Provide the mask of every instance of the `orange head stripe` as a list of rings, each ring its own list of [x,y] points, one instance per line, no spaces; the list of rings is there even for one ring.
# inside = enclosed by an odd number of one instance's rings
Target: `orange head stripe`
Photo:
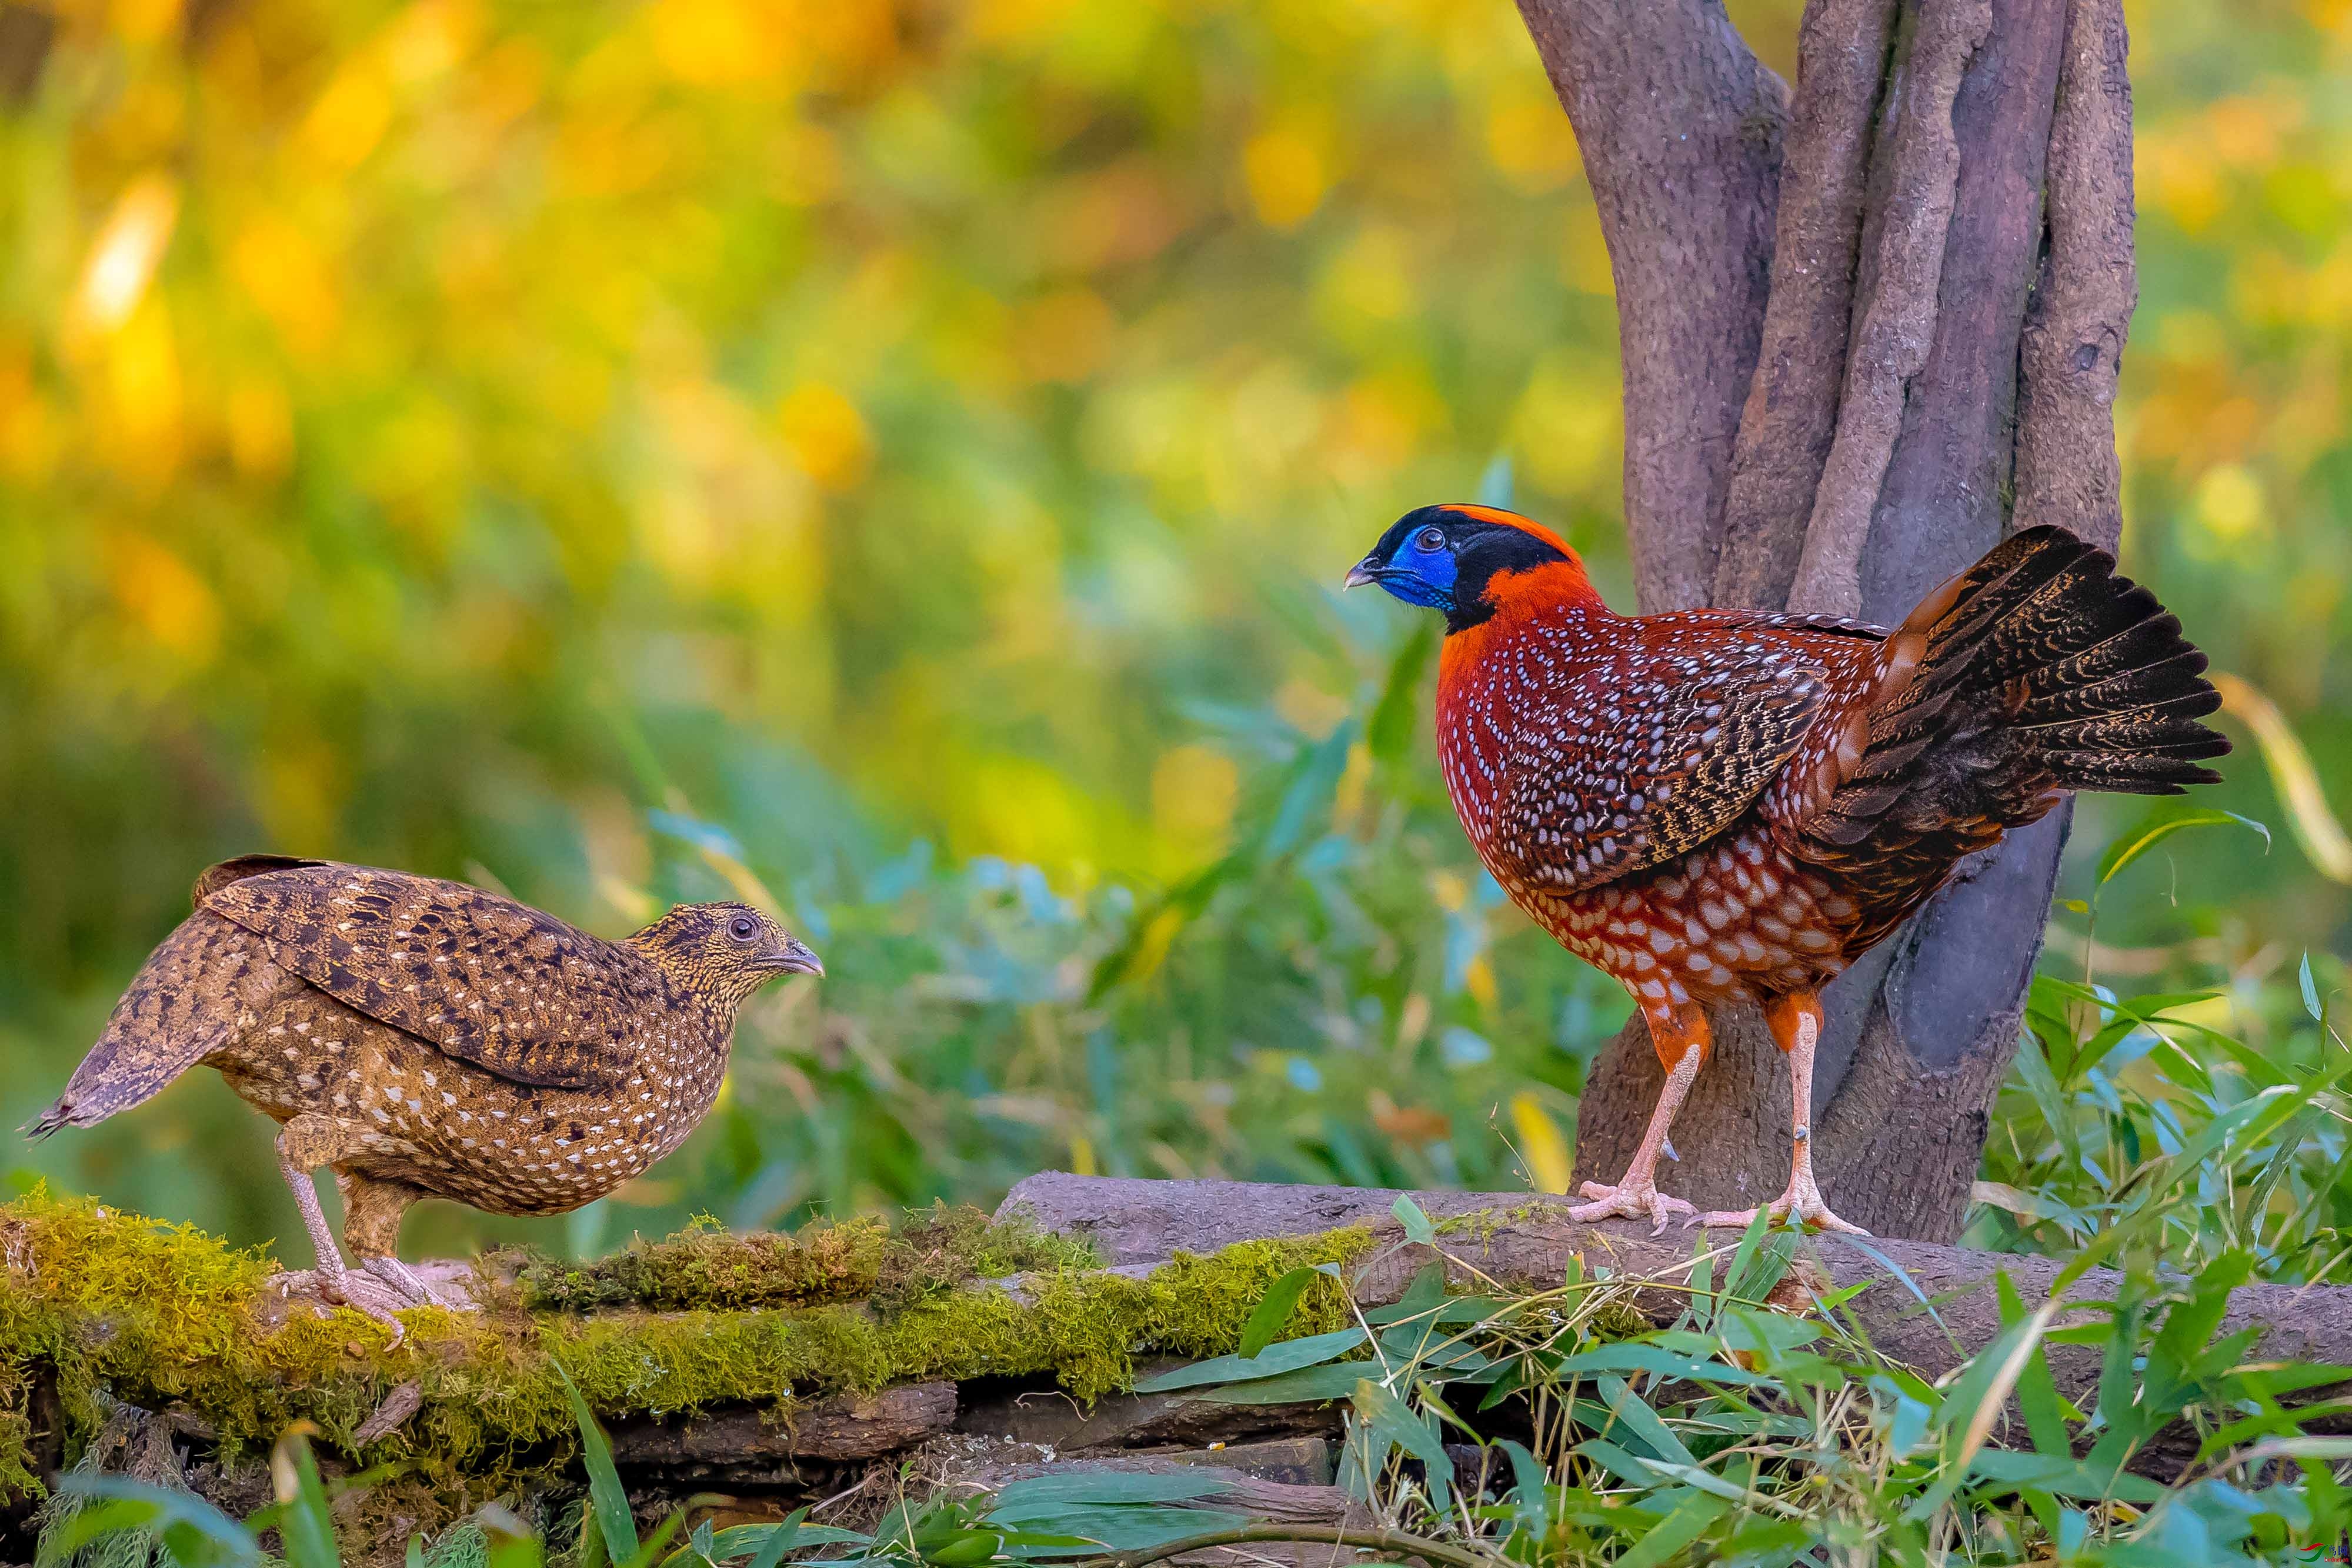
[[[1575,604],[1604,607],[1578,559],[1572,555],[1568,559],[1496,574],[1486,581],[1484,597],[1502,614],[1534,614],[1557,605]]]
[[[1561,536],[1555,531],[1522,515],[1504,509],[1471,504],[1448,504],[1443,510],[1488,523],[1514,528],[1533,536],[1573,560],[1576,553]]]

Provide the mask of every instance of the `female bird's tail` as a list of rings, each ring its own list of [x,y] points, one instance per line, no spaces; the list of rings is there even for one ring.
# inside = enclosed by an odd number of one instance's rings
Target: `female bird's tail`
[[[2220,694],[2202,676],[2207,661],[2148,590],[2115,573],[2113,557],[2063,530],[2046,525],[2020,531],[1924,601],[1883,644],[1879,701],[1867,711],[1860,755],[1803,828],[1827,861],[1881,873],[1950,862],[2044,814],[2069,790],[2171,795],[2220,777],[2200,762],[2229,751],[2227,739],[2197,721],[2220,706]]]
[[[29,1138],[41,1139],[65,1126],[89,1126],[150,1099],[207,1056],[233,1042],[244,1026],[243,1015],[266,1007],[288,984],[288,978],[270,960],[261,940],[231,921],[199,908],[156,949],[119,1003],[100,1037],[74,1072],[60,1098],[22,1129]]]

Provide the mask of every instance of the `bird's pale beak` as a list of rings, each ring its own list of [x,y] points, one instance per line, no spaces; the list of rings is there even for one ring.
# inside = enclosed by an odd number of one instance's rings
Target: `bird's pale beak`
[[[787,938],[784,945],[771,956],[771,966],[781,973],[801,973],[822,977],[825,972],[821,962],[812,950],[796,939]]]
[[[1349,569],[1343,581],[1343,590],[1376,583],[1379,579],[1379,569],[1372,557],[1367,556]]]

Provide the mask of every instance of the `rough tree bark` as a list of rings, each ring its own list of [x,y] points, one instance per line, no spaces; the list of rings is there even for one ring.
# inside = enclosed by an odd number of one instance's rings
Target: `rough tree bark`
[[[2112,549],[2121,530],[2111,407],[2134,284],[2129,91],[2121,0],[1810,0],[1801,28],[1796,90],[1787,95],[1707,0],[1519,0],[1524,19],[1577,133],[1615,268],[1625,365],[1626,508],[1643,610],[1714,603],[1854,615],[1886,625],[2014,528],[2053,521]],[[1831,987],[1811,1116],[1822,1184],[1838,1212],[1880,1234],[1949,1241],[1959,1233],[1996,1092],[2011,1058],[2069,822],[2063,811],[1974,861],[1912,921]],[[1705,1207],[1744,1207],[1779,1192],[1789,1163],[1788,1071],[1752,1009],[1717,1017],[1716,1051],[1678,1121],[1670,1189]],[[1613,1180],[1640,1135],[1662,1074],[1638,1020],[1601,1052],[1580,1110],[1577,1178]]]

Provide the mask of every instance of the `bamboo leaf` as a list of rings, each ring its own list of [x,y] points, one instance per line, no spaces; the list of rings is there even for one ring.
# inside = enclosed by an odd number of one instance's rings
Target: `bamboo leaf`
[[[1720,1497],[1696,1491],[1656,1524],[1644,1532],[1632,1549],[1615,1560],[1615,1568],[1658,1568],[1698,1539],[1727,1511],[1728,1504]]]
[[[1435,1240],[1434,1225],[1410,1194],[1401,1194],[1391,1205],[1391,1211],[1402,1226],[1409,1240],[1423,1245],[1433,1245]]]
[[[2220,809],[2205,808],[2163,818],[2114,842],[2101,858],[2095,873],[2096,884],[2102,887],[2146,852],[2176,832],[2196,827],[2239,825],[2261,835],[2267,853],[2272,839],[2267,826],[2256,820]]]
[[[1244,1358],[1255,1357],[1273,1342],[1290,1317],[1305,1290],[1318,1276],[1318,1270],[1311,1266],[1294,1268],[1273,1282],[1244,1327],[1237,1353]]]
[[[1366,1342],[1361,1328],[1351,1328],[1270,1345],[1255,1356],[1234,1354],[1216,1357],[1172,1370],[1135,1384],[1136,1393],[1162,1393],[1218,1384],[1249,1382],[1314,1366],[1339,1357]]]

